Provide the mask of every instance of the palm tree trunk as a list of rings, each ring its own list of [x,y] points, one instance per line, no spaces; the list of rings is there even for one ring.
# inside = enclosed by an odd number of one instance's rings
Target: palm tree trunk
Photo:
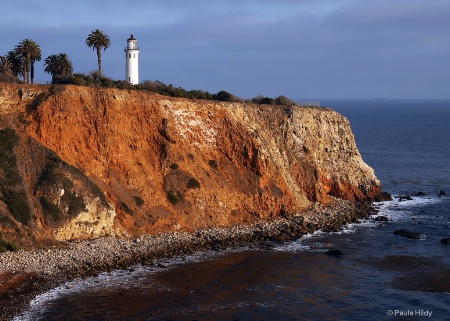
[[[99,77],[103,76],[102,75],[101,64],[101,47],[99,46],[97,46],[97,51],[98,61],[98,65]]]
[[[30,84],[31,82],[31,74],[30,72],[31,68],[30,64],[31,66],[31,58],[30,53],[27,53],[26,58],[26,67],[27,79],[27,83]]]
[[[31,65],[31,84],[35,83],[34,82],[34,63],[32,60]]]
[[[23,68],[23,78],[25,83],[27,83],[27,77],[26,64],[24,64],[22,68]]]

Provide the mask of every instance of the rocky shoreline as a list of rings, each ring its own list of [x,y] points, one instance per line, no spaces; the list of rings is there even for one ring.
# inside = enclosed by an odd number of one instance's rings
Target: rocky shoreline
[[[31,300],[37,295],[68,281],[95,275],[101,272],[127,268],[139,264],[155,264],[161,259],[188,255],[198,251],[221,250],[245,246],[292,240],[320,229],[327,231],[337,231],[345,224],[359,221],[360,219],[368,217],[375,212],[369,203],[357,203],[336,199],[329,205],[316,204],[306,211],[297,215],[288,215],[268,221],[263,221],[244,226],[237,226],[229,228],[215,228],[192,233],[178,232],[155,235],[147,235],[134,239],[125,239],[109,237],[86,241],[78,241],[67,243],[57,248],[0,253],[0,315],[3,320],[10,320],[28,307]]]

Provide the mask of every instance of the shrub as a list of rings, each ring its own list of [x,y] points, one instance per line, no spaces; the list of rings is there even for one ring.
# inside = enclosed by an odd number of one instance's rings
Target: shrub
[[[8,186],[21,183],[21,179],[18,171],[16,157],[13,148],[18,144],[19,138],[16,133],[13,129],[5,129],[0,131],[0,167],[4,173],[4,177],[2,181],[2,186]]]
[[[126,213],[131,215],[132,213],[133,215],[133,210],[130,208],[129,208],[127,204],[123,202],[120,203],[120,208],[126,212]]]
[[[294,102],[290,99],[284,96],[281,95],[275,98],[275,104],[277,105],[294,106],[295,106],[295,102]]]
[[[194,178],[190,178],[187,184],[187,187],[191,189],[199,189],[200,187],[200,183]]]
[[[0,184],[0,198],[7,206],[8,210],[15,219],[26,226],[31,218],[31,211],[26,193],[23,187],[21,178],[17,164],[17,160],[14,151],[14,146],[16,146],[19,140],[19,138],[13,129],[6,129],[4,130],[0,130],[0,169],[3,173],[3,178]]]
[[[27,225],[31,218],[31,211],[29,206],[27,197],[25,192],[23,189],[18,191],[11,189],[5,189],[3,193],[2,201],[7,205],[8,210],[15,219],[25,225]]]
[[[279,96],[274,99],[269,97],[266,97],[262,95],[258,95],[250,100],[250,102],[257,104],[281,105],[290,106],[294,106],[295,104],[293,101],[288,98],[284,96]]]
[[[216,94],[212,95],[213,99],[213,100],[220,101],[226,101],[228,102],[239,101],[241,100],[237,97],[228,92],[221,90],[223,91],[220,91]]]
[[[2,215],[0,215],[0,225],[12,227],[16,227],[16,224],[8,215],[4,214]]]
[[[136,205],[140,207],[144,204],[144,200],[139,196],[134,196],[134,198]]]
[[[0,82],[9,83],[21,83],[21,81],[16,77],[12,75],[1,73],[0,74]]]
[[[175,170],[177,170],[179,168],[178,164],[174,163],[170,166],[170,169]]]
[[[25,225],[28,224],[31,218],[31,212],[26,194],[24,190],[16,191],[12,189],[7,189],[3,191],[3,196],[2,200],[7,206],[8,210],[15,219]]]
[[[79,213],[87,210],[82,197],[70,191],[66,191],[62,197],[61,196],[61,201],[68,205],[68,214],[72,216],[75,216],[79,214]]]
[[[62,215],[62,213],[60,209],[54,204],[47,199],[43,197],[40,200],[41,205],[43,209],[44,213],[45,216],[49,215],[52,220],[55,221],[55,222],[60,220]]]
[[[55,184],[60,180],[61,176],[57,171],[57,164],[53,163],[47,163],[45,167],[37,182],[37,186],[39,186],[45,184]]]
[[[168,191],[166,196],[167,196],[168,201],[172,204],[174,204],[174,205],[183,200],[184,197],[183,196],[179,191],[175,191],[169,190],[171,191]]]
[[[11,251],[15,251],[19,249],[19,247],[15,244],[10,242],[4,241],[0,232],[0,253],[2,252]]]
[[[252,103],[259,104],[269,104],[273,105],[275,102],[275,100],[274,99],[269,97],[265,97],[261,95],[257,95],[259,96],[253,98],[251,101]]]
[[[209,160],[208,163],[210,167],[214,169],[218,169],[219,165],[218,161],[216,160]]]

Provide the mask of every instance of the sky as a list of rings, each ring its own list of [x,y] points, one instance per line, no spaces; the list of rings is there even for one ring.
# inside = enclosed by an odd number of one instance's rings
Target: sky
[[[35,64],[36,72],[35,81],[43,83],[51,80],[51,75],[44,73],[44,59],[52,54],[66,53],[73,63],[75,72],[88,73],[97,69],[97,57],[95,52],[84,44],[90,31],[99,29],[109,36],[112,45],[102,53],[103,74],[116,80],[125,78],[125,53],[126,40],[132,33],[140,46],[139,65],[139,80],[157,80],[190,90],[199,89],[215,93],[223,89],[242,98],[251,98],[260,95],[272,97],[283,95],[293,99],[362,99],[381,98],[404,99],[450,99],[450,1],[446,0],[132,0],[14,0],[3,2],[1,6],[2,18],[0,22],[0,56],[5,54],[26,38],[34,40],[41,46],[42,60]]]

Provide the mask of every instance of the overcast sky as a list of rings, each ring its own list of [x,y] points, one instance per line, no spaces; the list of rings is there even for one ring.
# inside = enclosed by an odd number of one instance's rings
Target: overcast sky
[[[50,54],[67,53],[73,63],[75,72],[89,73],[97,68],[96,53],[85,45],[85,39],[92,30],[99,28],[110,37],[111,47],[102,53],[104,74],[114,79],[125,79],[125,56],[123,51],[130,33],[137,38],[140,49],[140,80],[158,80],[188,89],[201,89],[214,93],[220,90],[226,90],[242,98],[250,98],[261,94],[273,97],[280,95],[303,99],[338,98],[450,98],[450,0],[148,0],[121,1],[116,0],[2,0],[0,27],[0,55],[5,54],[24,38],[29,38],[41,45],[42,61],[36,63],[36,80],[43,82],[52,78],[44,73],[43,61]]]

